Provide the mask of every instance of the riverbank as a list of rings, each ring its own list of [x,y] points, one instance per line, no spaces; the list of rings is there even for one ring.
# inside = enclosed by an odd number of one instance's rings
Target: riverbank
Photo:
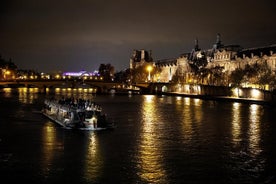
[[[190,94],[175,92],[163,92],[162,95],[179,96],[192,98],[196,98],[206,100],[224,101],[229,102],[236,102],[243,103],[254,104],[265,105],[269,106],[276,107],[276,103],[271,101],[267,101],[250,98],[240,98],[225,96],[218,96],[204,95]]]

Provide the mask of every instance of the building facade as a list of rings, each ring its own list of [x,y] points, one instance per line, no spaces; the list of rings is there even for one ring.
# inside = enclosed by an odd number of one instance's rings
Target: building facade
[[[145,65],[149,63],[152,64],[153,62],[152,55],[151,51],[147,51],[143,49],[139,50],[133,50],[132,57],[131,55],[130,62],[130,69],[134,69]]]
[[[271,73],[275,75],[276,67],[276,45],[270,45],[265,47],[247,48],[243,48],[238,45],[223,45],[221,39],[221,35],[217,33],[216,41],[212,48],[203,50],[204,49],[200,49],[197,38],[195,41],[194,47],[190,53],[185,53],[176,58],[168,59],[157,60],[153,60],[151,51],[141,50],[134,50],[133,55],[130,60],[130,68],[133,69],[146,65],[150,64],[154,67],[158,68],[158,72],[154,73],[153,78],[154,82],[167,82],[174,81],[172,82],[191,83],[198,83],[201,77],[195,77],[196,74],[204,75],[204,71],[209,70],[216,70],[220,69],[224,75],[228,76],[234,71],[238,68],[243,69],[247,66],[252,66],[255,64],[266,64]],[[208,77],[209,76],[205,76],[200,83],[205,84],[210,84],[210,81],[207,81]],[[212,84],[216,84],[213,80]],[[229,85],[225,81],[225,85]]]

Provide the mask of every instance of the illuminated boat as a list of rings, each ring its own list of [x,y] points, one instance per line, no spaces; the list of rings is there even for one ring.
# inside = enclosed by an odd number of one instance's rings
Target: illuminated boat
[[[76,103],[70,100],[64,101],[66,100],[60,100],[58,101],[53,99],[51,100],[46,99],[44,102],[44,106],[42,110],[43,115],[44,115],[53,121],[65,128],[71,129],[90,130],[102,130],[114,128],[114,122],[107,118],[106,114],[102,114],[102,109],[97,105],[88,101],[80,100]]]

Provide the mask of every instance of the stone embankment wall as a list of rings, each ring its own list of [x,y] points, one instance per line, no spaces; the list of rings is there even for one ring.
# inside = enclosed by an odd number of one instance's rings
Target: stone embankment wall
[[[274,91],[268,91],[259,89],[249,88],[243,88],[237,89],[225,86],[221,86],[199,85],[190,85],[189,90],[180,90],[179,89],[176,84],[154,83],[156,84],[151,84],[148,89],[147,93],[154,94],[169,94],[169,93],[185,95],[190,96],[188,95],[198,96],[205,97],[203,96],[210,97],[228,97],[240,99],[244,99],[270,102],[276,104],[276,90]],[[195,90],[190,90],[191,89],[197,89]],[[163,90],[166,89],[165,91]]]

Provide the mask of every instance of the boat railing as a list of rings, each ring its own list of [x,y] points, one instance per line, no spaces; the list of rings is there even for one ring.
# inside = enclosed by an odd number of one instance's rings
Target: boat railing
[[[87,105],[88,104],[82,104],[82,105],[74,103],[59,103],[61,102],[55,99],[46,99],[44,103],[48,106],[53,107],[56,109],[61,109],[65,111],[79,111],[77,112],[86,111],[92,111],[100,113],[102,112],[102,110],[101,106],[97,105],[98,104],[92,103],[92,102]]]

